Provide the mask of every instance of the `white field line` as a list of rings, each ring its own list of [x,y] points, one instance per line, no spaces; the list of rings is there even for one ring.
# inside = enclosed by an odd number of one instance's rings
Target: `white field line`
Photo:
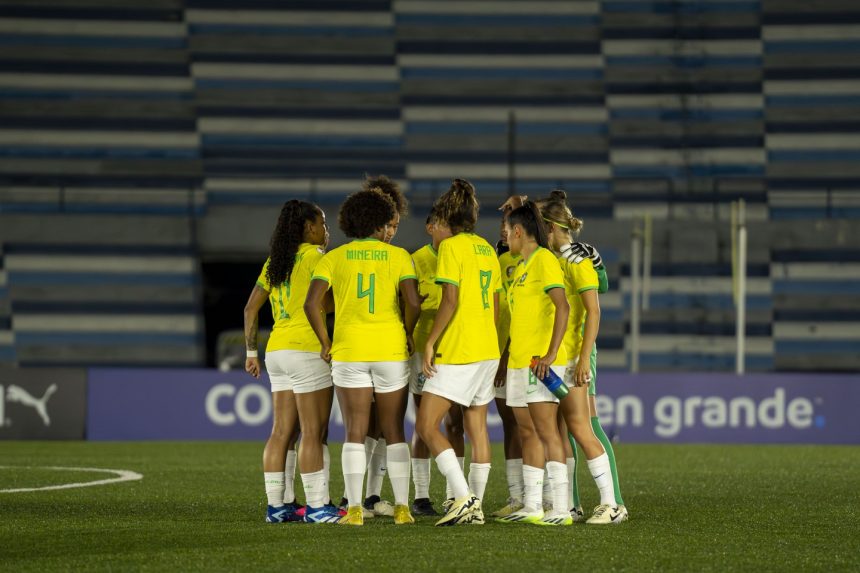
[[[97,472],[115,474],[117,477],[87,482],[72,483],[49,486],[34,488],[24,488],[0,489],[0,493],[12,493],[67,489],[103,485],[128,481],[135,481],[143,478],[143,474],[128,470],[120,470],[97,468],[74,467],[36,466],[0,466],[0,469],[42,469],[62,471]]]

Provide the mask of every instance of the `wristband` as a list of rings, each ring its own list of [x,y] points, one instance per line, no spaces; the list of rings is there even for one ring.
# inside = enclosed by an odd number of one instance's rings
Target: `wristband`
[[[249,358],[257,358],[258,356],[258,351],[256,350],[246,350],[246,357]]]

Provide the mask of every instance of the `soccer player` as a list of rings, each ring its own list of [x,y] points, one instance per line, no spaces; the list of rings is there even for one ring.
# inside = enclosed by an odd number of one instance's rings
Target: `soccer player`
[[[322,256],[329,237],[324,214],[315,204],[291,199],[283,205],[271,242],[270,253],[245,308],[246,370],[256,378],[260,377],[260,366],[257,354],[258,311],[268,298],[272,309],[274,326],[267,345],[266,364],[272,386],[273,430],[264,450],[263,465],[268,504],[266,520],[272,523],[301,520],[298,515],[292,485],[295,462],[293,451],[292,471],[285,471],[285,465],[289,465],[288,445],[294,445],[297,431],[296,414],[302,429],[302,445],[298,459],[307,502],[304,521],[330,524],[338,520],[337,510],[330,503],[328,488],[328,448],[323,445],[332,401],[332,384],[329,366],[319,356],[320,346],[302,310],[313,267]],[[316,308],[317,315],[324,310],[321,305]]]
[[[381,499],[381,492],[384,478],[386,474],[386,457],[387,445],[377,421],[375,401],[371,407],[371,417],[369,427],[369,434],[365,439],[365,447],[368,460],[366,495],[363,503],[365,519],[376,516],[393,516],[394,508],[391,502]],[[382,240],[387,243],[391,243],[396,235],[401,219],[408,211],[408,202],[396,182],[384,175],[366,176],[362,189],[366,191],[373,190],[380,192],[389,197],[395,203],[395,214],[388,223],[385,235]]]
[[[501,225],[501,237],[496,247],[500,265],[504,292],[499,298],[499,320],[497,326],[498,341],[501,357],[495,380],[495,402],[503,427],[503,440],[506,463],[506,477],[509,495],[506,505],[493,513],[493,517],[503,517],[521,509],[523,496],[523,465],[521,445],[513,411],[506,403],[506,389],[505,385],[508,358],[507,347],[510,325],[510,310],[507,297],[520,256],[511,253],[507,244],[504,216]]]
[[[417,413],[420,407],[425,378],[422,371],[423,365],[423,353],[441,298],[442,289],[435,281],[436,277],[438,249],[441,241],[451,236],[450,229],[445,225],[439,223],[435,210],[432,210],[425,223],[425,229],[432,242],[415,251],[412,256],[418,278],[419,292],[421,299],[421,312],[413,334],[416,351],[410,359],[410,388]],[[430,471],[430,450],[415,430],[412,445],[412,471],[415,495],[411,511],[416,515],[427,516],[438,516],[429,497]]]
[[[572,309],[564,342],[568,358],[565,379],[570,392],[561,402],[561,413],[566,426],[565,434],[570,433],[583,449],[589,469],[599,489],[601,501],[586,524],[608,524],[621,523],[629,517],[621,498],[613,449],[600,424],[595,405],[596,383],[596,339],[599,327],[600,311],[598,296],[600,281],[591,258],[583,255],[584,247],[571,245],[571,238],[582,229],[582,221],[574,217],[566,202],[565,191],[556,190],[551,193],[550,199],[542,203],[542,215],[548,226],[551,246],[558,255],[565,279],[566,297]],[[577,521],[583,517],[575,478],[573,484],[572,514]],[[570,451],[574,460],[567,460],[575,477],[576,444],[572,442]]]
[[[494,398],[493,379],[498,366],[499,350],[495,337],[487,336],[496,331],[499,292],[501,288],[499,264],[492,247],[482,238],[473,233],[478,213],[478,203],[472,183],[456,178],[450,188],[436,203],[437,217],[450,229],[452,236],[440,243],[435,282],[442,284],[442,298],[424,349],[423,372],[426,377],[417,423],[418,432],[436,459],[437,465],[450,484],[454,500],[448,507],[446,513],[435,525],[442,526],[484,522],[481,502],[489,475],[491,456],[487,426],[487,406]],[[473,448],[468,483],[449,442],[439,430],[439,425],[453,403],[463,407],[464,429]]]
[[[403,426],[408,392],[408,358],[413,346],[412,335],[420,310],[417,282],[413,264],[408,252],[383,241],[395,212],[395,204],[385,195],[376,191],[360,191],[349,196],[340,208],[339,227],[352,241],[327,253],[316,265],[304,308],[310,323],[321,344],[321,356],[332,363],[332,375],[346,427],[346,438],[342,452],[342,465],[349,507],[340,524],[363,525],[362,489],[367,463],[365,443],[369,425],[371,402],[375,398],[380,427],[387,442],[388,470],[395,498],[394,517],[395,524],[415,523],[408,506],[410,461],[409,446],[405,443]],[[333,341],[328,336],[322,316],[316,312],[328,288],[333,291],[336,320]],[[405,316],[401,315],[397,291],[402,295]]]
[[[564,279],[556,257],[548,249],[549,243],[538,207],[532,202],[526,202],[524,206],[513,210],[506,219],[507,239],[511,252],[522,257],[515,270],[512,285],[508,294],[511,316],[508,369],[506,380],[506,402],[514,411],[522,445],[524,488],[523,508],[497,520],[504,523],[529,523],[545,525],[570,525],[572,521],[568,506],[568,482],[564,451],[556,423],[558,400],[540,381],[552,370],[559,377],[563,376],[567,357],[562,344],[568,318],[569,306],[564,293]],[[552,489],[552,510],[545,515],[542,505],[544,467],[548,475]],[[533,358],[537,362],[530,368]]]

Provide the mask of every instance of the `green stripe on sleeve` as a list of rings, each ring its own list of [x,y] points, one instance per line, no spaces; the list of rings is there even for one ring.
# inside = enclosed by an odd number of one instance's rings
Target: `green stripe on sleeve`
[[[454,280],[442,278],[437,277],[435,281],[436,284],[445,283],[454,285],[459,287],[459,282]]]
[[[590,285],[592,286],[587,286],[580,289],[579,288],[577,292],[581,294],[582,293],[591,290],[597,290],[599,286],[595,285]]]
[[[325,281],[325,282],[330,284],[330,280],[329,278],[317,275],[313,275],[315,276],[312,276],[312,280],[320,280]]]
[[[263,283],[259,281],[256,281],[256,286],[258,286],[264,290],[268,292],[269,292],[269,288]]]
[[[564,288],[564,285],[560,284],[550,284],[552,285],[548,285],[543,289],[545,293],[546,292],[552,289],[557,288]]]
[[[415,275],[406,275],[401,277],[400,277],[399,281],[401,282],[408,279],[413,279],[418,280],[418,277]]]

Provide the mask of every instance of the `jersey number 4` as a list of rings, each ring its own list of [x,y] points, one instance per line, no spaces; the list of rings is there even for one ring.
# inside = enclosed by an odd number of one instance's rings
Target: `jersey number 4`
[[[375,310],[375,273],[370,273],[368,283],[369,285],[367,289],[364,289],[364,273],[358,273],[357,292],[357,297],[360,299],[365,297],[369,297],[369,313],[374,314]]]

